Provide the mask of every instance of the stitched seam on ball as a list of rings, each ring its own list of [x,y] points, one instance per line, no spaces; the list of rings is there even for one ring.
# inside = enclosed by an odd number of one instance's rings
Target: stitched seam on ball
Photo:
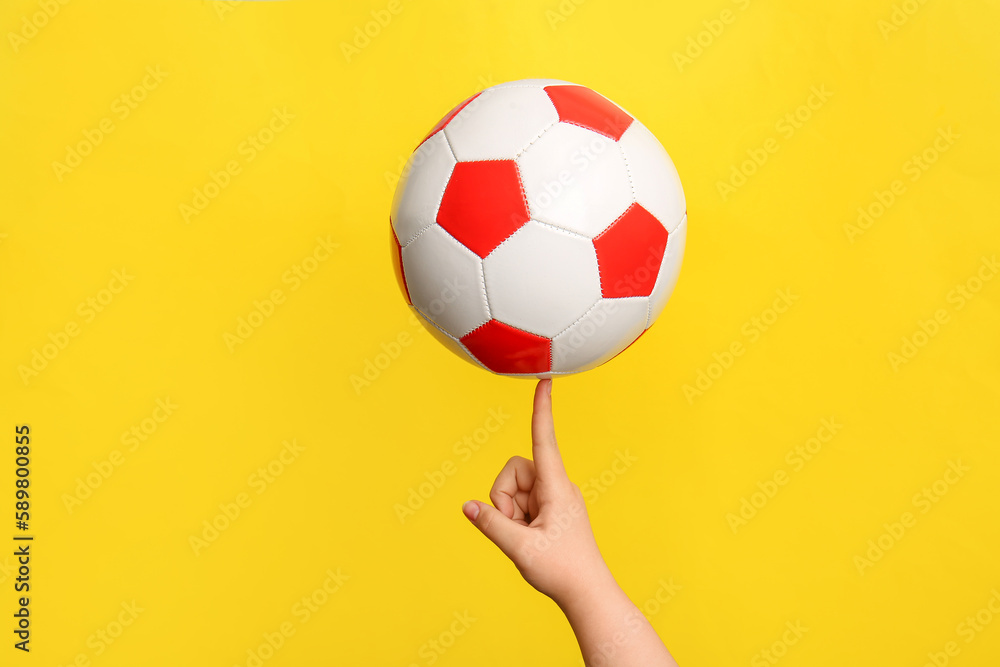
[[[483,280],[482,286],[483,302],[485,304],[487,312],[487,322],[492,318],[491,311],[486,293],[485,278],[485,273],[482,259],[456,238],[446,229],[442,227],[447,237],[461,249],[459,250],[475,255],[475,260],[479,267],[478,274],[482,276]]]
[[[635,183],[633,179],[630,165],[625,151],[620,142],[616,142],[623,159],[630,184],[632,195],[632,200],[635,204],[637,201],[637,191]]]
[[[552,364],[552,338],[528,331],[510,324],[496,320],[499,323],[503,325],[530,335],[546,339],[549,344],[549,370],[543,372],[551,372]],[[535,375],[538,373],[514,374],[500,373],[492,370],[480,363],[482,367],[497,375]],[[463,338],[485,327],[490,322],[488,321],[463,336]],[[460,340],[458,342],[467,350]],[[470,352],[470,356],[474,357]]]
[[[681,217],[680,220],[676,223],[672,229],[668,229],[668,234],[674,233],[685,221],[687,217],[687,213],[686,209],[684,213]]]
[[[558,112],[556,112],[557,117],[556,120],[545,127],[526,145],[515,155],[515,160],[519,158],[525,152],[550,129],[561,122],[558,116]],[[549,101],[550,105],[551,101]]]
[[[622,300],[629,299],[647,299],[647,319],[648,321],[649,301],[649,297],[636,296],[622,297],[604,297],[602,296],[579,318],[570,325],[551,338],[554,340],[557,337],[562,335],[585,318],[592,311],[604,301],[610,299]]]
[[[487,257],[492,255],[504,245],[519,231],[527,224],[532,221],[530,219],[529,220],[516,229],[498,244],[488,253]],[[484,262],[486,258],[483,258]]]
[[[539,375],[568,375],[577,373],[581,371],[555,371],[550,370],[545,371],[526,373],[501,373],[494,371],[490,371],[496,375],[510,377],[536,377]]]
[[[532,222],[552,229],[556,231],[561,232],[573,238],[582,238],[592,242],[592,239],[583,235],[534,218],[531,218],[529,213],[529,220],[515,230],[496,246],[491,251],[487,256],[491,255],[508,242],[510,238],[527,225]],[[596,248],[595,246],[595,257],[597,257]],[[599,267],[599,257],[598,260],[598,269]]]
[[[647,320],[646,328],[651,327],[652,301],[654,296],[657,292],[657,289],[663,287],[662,282],[667,279],[665,277],[664,267],[668,260],[673,233],[668,232],[668,238],[660,264],[657,270],[657,276],[648,298],[649,300],[647,308]]]
[[[577,238],[580,238],[587,241],[591,241],[591,238],[573,230],[569,230],[554,224],[533,217],[531,220],[538,224]]]
[[[527,196],[524,184],[524,180],[519,166],[515,159],[514,163],[516,174],[518,179],[525,212],[530,221],[531,214]]]
[[[600,254],[597,249],[597,247],[594,239],[591,239],[591,245],[593,248],[598,270],[598,285],[601,292],[601,298],[604,298],[604,285],[603,274],[601,269],[601,265]]]
[[[625,211],[603,230],[591,240],[594,249],[598,267],[598,273],[599,277],[602,297],[604,296],[604,291],[603,274],[601,270],[601,265],[600,254],[597,249],[596,242],[625,216],[635,203],[634,202],[628,206]]]
[[[434,225],[437,224],[435,220],[422,227],[405,243],[401,243],[401,248],[404,249],[407,247],[420,236],[428,229]]]
[[[400,244],[403,249],[414,241],[428,229],[437,223],[437,215],[443,202],[443,198],[458,162],[456,158],[456,164],[452,166],[447,178],[445,181],[440,194],[436,199],[436,204],[434,208],[435,212],[432,221],[423,227],[404,244]],[[446,134],[443,129],[440,133],[443,137],[450,154],[455,159],[454,153],[452,150]]]
[[[542,338],[548,338],[551,342],[551,338],[547,336],[533,332],[527,330],[508,323],[497,320],[499,322],[504,325],[530,335]]]
[[[420,308],[415,305],[411,306],[432,326],[454,342],[461,344],[459,338],[450,333],[443,328],[426,315],[423,312]]]
[[[515,234],[527,224],[531,221],[530,212],[522,179],[519,166],[515,160],[514,162],[515,168],[518,178],[523,201],[524,203],[528,218],[527,220],[514,230],[491,250],[487,253],[487,257],[491,255],[502,246]],[[485,256],[482,260],[485,261]]]
[[[457,343],[465,353],[475,364],[481,368],[490,372],[494,372],[486,366],[459,340]]]
[[[446,145],[452,157],[456,162],[460,162],[459,161],[450,142],[450,139],[447,133],[448,128],[447,126],[440,131],[446,143]]]
[[[603,296],[597,299],[580,317],[568,326],[551,338],[554,339],[563,334],[585,318],[585,317],[599,305],[603,299]]]
[[[558,115],[558,111],[549,97],[545,94],[546,100],[556,114],[556,120],[548,125],[520,151],[515,154],[514,161],[549,129],[560,122]],[[482,90],[480,95],[489,91],[500,90],[518,89],[541,90],[544,92],[545,85],[521,85],[517,86],[508,86],[501,88],[495,86]],[[456,161],[460,161],[451,146],[447,131],[450,126],[450,122],[442,131]],[[467,160],[465,162],[486,161],[504,161],[511,158],[485,158],[487,159]]]
[[[419,315],[427,322],[436,328],[449,337],[454,338],[452,335],[445,331],[439,326],[427,315],[415,304],[411,304],[411,307],[418,312]]]
[[[553,338],[548,336],[548,355],[547,372],[551,372],[554,362],[554,351]]]
[[[589,126],[576,122],[569,120],[562,120],[562,122],[579,127],[593,133],[600,135],[605,138],[609,140],[617,143],[614,137],[607,133],[601,131]]]
[[[440,195],[436,199],[436,205],[434,209],[434,214],[432,223],[428,227],[437,223],[437,219],[443,200],[444,195],[457,167],[458,161],[451,146],[450,141],[445,131],[448,128],[444,128],[441,132],[450,155],[455,161],[441,189]]]
[[[441,133],[444,137],[447,145],[452,156],[458,163],[459,161],[450,142],[450,138],[448,134],[448,130],[457,119],[468,110],[470,114],[474,110],[476,106],[489,97],[489,93],[492,91],[494,87],[489,87],[481,90],[474,95],[472,100],[449,120],[447,124],[441,129]]]
[[[601,291],[601,298],[604,299],[604,274],[601,270],[601,253],[597,252],[597,244],[595,244],[593,238],[590,241],[590,247],[594,249],[594,258],[597,259],[597,286]]]
[[[616,219],[597,235],[592,239],[596,242],[599,239],[619,222],[637,202],[633,202]]]
[[[480,270],[480,274],[482,278],[482,290],[488,318],[492,320],[492,308],[490,304],[486,284],[485,269],[484,260],[481,258],[477,258],[478,260]]]
[[[425,316],[423,314],[416,306],[411,306],[432,326],[457,344],[474,363],[485,370],[489,370],[486,366],[481,363],[468,349],[460,340],[439,326],[434,322]]]
[[[406,244],[402,244],[401,247],[403,249],[407,248],[410,244],[416,240],[432,227],[438,223],[436,221],[432,221],[432,222],[420,229]]]
[[[491,320],[486,322],[485,322],[477,327],[476,327],[462,336],[462,338],[466,337],[477,331],[478,331],[485,327]]]
[[[653,325],[652,316],[652,302],[654,294],[656,294],[657,288],[662,288],[661,281],[666,280],[664,268],[670,255],[670,246],[676,230],[680,227],[686,217],[686,211],[679,224],[676,226],[674,231],[668,231],[668,237],[664,252],[658,271],[656,280],[648,298],[646,330]],[[673,241],[674,245],[678,242]],[[667,297],[669,301],[669,295]]]

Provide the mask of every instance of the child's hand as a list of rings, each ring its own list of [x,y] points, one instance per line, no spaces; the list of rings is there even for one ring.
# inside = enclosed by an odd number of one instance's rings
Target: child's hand
[[[533,461],[520,457],[512,457],[499,474],[490,492],[490,498],[495,508],[481,501],[467,501],[463,507],[464,514],[512,560],[526,581],[561,605],[567,604],[578,590],[612,579],[594,538],[581,491],[567,476],[556,442],[551,407],[551,380],[541,380],[535,388],[532,421],[532,439]]]
[[[532,421],[533,462],[518,456],[511,458],[497,477],[489,496],[494,506],[478,501],[468,501],[463,506],[464,514],[512,560],[525,579],[539,591],[553,599],[564,612],[577,637],[586,665],[608,667],[676,667],[676,663],[648,621],[617,584],[598,549],[580,489],[568,479],[556,442],[551,411],[551,380],[542,380],[535,388]]]

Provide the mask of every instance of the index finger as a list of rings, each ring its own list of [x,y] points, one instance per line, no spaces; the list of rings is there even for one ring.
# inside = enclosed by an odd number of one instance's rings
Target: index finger
[[[557,445],[552,414],[551,393],[552,380],[540,380],[536,386],[535,390],[531,425],[533,458],[535,465],[536,475],[542,479],[553,479],[557,477],[566,477],[566,471]]]

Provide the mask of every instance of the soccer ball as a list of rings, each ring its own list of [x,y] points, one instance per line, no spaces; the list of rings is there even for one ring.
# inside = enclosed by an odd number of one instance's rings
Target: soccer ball
[[[679,274],[686,235],[686,202],[674,164],[652,133],[624,110],[587,87],[551,80],[521,80],[493,86],[459,104],[436,125],[408,159],[396,189],[390,219],[394,265],[403,295],[431,333],[460,357],[495,374],[546,377],[570,374],[594,368],[619,354],[649,328],[664,308]]]

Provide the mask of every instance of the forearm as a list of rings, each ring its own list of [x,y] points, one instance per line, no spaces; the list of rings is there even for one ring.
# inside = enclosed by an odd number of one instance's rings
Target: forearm
[[[609,571],[604,570],[566,600],[556,600],[567,618],[577,638],[587,667],[676,667],[676,663],[649,622],[621,589]]]

